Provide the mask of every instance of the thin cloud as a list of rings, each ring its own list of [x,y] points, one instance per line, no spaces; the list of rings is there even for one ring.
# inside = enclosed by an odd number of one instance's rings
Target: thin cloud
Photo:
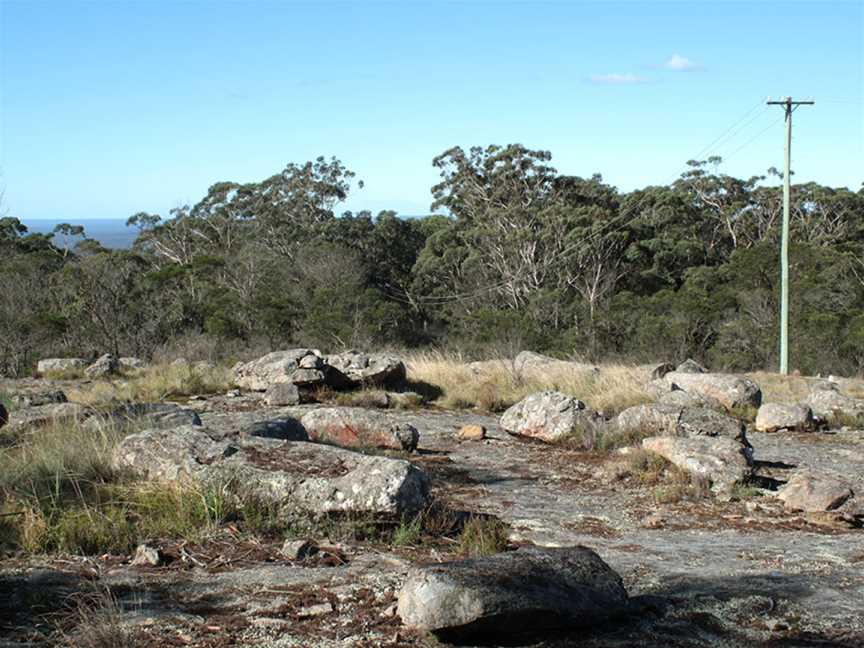
[[[664,65],[665,68],[677,71],[687,71],[701,68],[701,66],[685,57],[675,53],[668,59]]]
[[[643,83],[647,80],[631,73],[621,74],[612,73],[614,74],[594,75],[589,76],[588,79],[591,83],[601,85],[627,85]]]

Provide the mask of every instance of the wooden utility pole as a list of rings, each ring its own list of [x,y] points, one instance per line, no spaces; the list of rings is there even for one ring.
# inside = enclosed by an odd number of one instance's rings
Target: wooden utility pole
[[[783,193],[783,211],[781,249],[781,300],[780,323],[780,374],[788,374],[788,340],[789,272],[788,253],[790,213],[791,149],[792,114],[799,105],[813,105],[815,101],[793,101],[790,96],[777,101],[768,100],[767,105],[780,105],[784,107],[785,113],[785,146],[784,153],[785,161]]]

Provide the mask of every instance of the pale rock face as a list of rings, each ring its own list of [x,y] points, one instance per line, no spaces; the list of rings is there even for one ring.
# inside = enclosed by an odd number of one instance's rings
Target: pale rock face
[[[538,439],[550,443],[559,441],[581,430],[586,426],[596,424],[599,420],[597,413],[587,408],[582,401],[554,391],[542,391],[528,396],[505,411],[500,420],[501,426],[509,433]]]
[[[642,447],[646,450],[658,454],[680,468],[696,476],[709,480],[713,493],[726,497],[735,483],[746,480],[752,473],[752,452],[738,441],[722,436],[711,437],[705,436],[695,437],[652,437],[642,440]]]
[[[140,423],[147,427],[166,429],[171,429],[185,425],[202,426],[200,416],[192,409],[183,407],[172,403],[128,403],[101,414],[95,414],[87,419],[84,425],[93,429],[98,429],[106,425],[121,425],[129,423]]]
[[[682,373],[708,373],[708,370],[703,366],[691,359],[687,359],[676,367],[674,371]]]
[[[598,624],[626,608],[628,598],[620,577],[596,553],[584,547],[540,548],[531,547],[484,557],[416,567],[411,570],[398,596],[398,614],[406,625],[435,633],[455,641],[539,635],[545,631],[586,627]]]
[[[77,371],[85,369],[87,365],[85,359],[76,358],[53,358],[40,360],[37,364],[37,372],[42,374],[54,371]]]
[[[848,483],[837,477],[805,469],[796,472],[790,479],[779,491],[777,496],[784,504],[787,509],[808,512],[827,512],[839,509],[845,505],[853,498],[854,494]]]
[[[287,515],[307,516],[341,512],[369,513],[398,515],[418,511],[428,503],[429,483],[426,475],[407,461],[363,454],[328,445],[277,440],[252,436],[238,438],[231,442],[213,440],[202,427],[183,426],[172,430],[151,429],[126,437],[114,451],[115,468],[130,470],[148,479],[197,483],[233,484],[242,496],[273,502]]]
[[[83,371],[89,378],[99,378],[104,377],[118,373],[120,369],[120,362],[112,354],[104,354]]]
[[[406,377],[406,367],[403,361],[398,357],[382,353],[373,353],[369,354],[351,350],[341,354],[330,355],[326,357],[327,364],[335,368],[354,384],[379,385],[395,384],[404,381]]]
[[[626,433],[642,433],[653,436],[695,437],[702,436],[714,437],[721,436],[736,440],[747,446],[744,426],[738,420],[707,408],[679,406],[664,404],[646,404],[628,408],[619,414],[616,421],[620,431]]]
[[[121,369],[129,371],[141,370],[147,367],[146,363],[138,358],[134,357],[121,357],[118,361]]]
[[[282,383],[291,383],[298,386],[310,387],[326,384],[325,362],[317,350],[305,348],[299,348],[273,352],[248,363],[236,365],[234,369],[235,382],[241,388],[258,391],[264,391],[273,384]]]
[[[838,414],[847,417],[864,417],[864,399],[857,399],[840,393],[835,385],[828,383],[823,383],[812,388],[805,404],[810,407],[815,418],[824,421]]]
[[[765,403],[760,407],[754,424],[757,431],[764,432],[775,432],[779,430],[800,431],[807,431],[814,428],[814,419],[810,407],[801,405],[791,405],[776,403]]]
[[[278,407],[296,405],[300,403],[300,395],[298,387],[292,383],[276,383],[268,387],[264,395],[264,402],[268,405]]]
[[[715,400],[728,410],[745,407],[760,407],[762,396],[761,390],[757,384],[751,380],[730,374],[708,373],[692,373],[675,371],[665,375],[664,380],[669,386],[675,386],[689,393],[694,393]]]
[[[420,435],[414,426],[407,424],[397,424],[385,413],[353,407],[316,408],[299,419],[311,440],[333,444],[342,447],[372,447],[412,451],[416,449]]]
[[[17,431],[30,428],[35,428],[63,421],[71,421],[83,419],[90,413],[88,409],[80,405],[72,403],[50,403],[22,409],[17,409],[8,414],[8,425],[10,430]]]

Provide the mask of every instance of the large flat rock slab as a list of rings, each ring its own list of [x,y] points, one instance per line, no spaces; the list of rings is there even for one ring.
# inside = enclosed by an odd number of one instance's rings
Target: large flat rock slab
[[[235,438],[229,441],[212,439],[200,426],[184,426],[170,430],[151,429],[125,437],[114,453],[115,468],[130,470],[148,479],[164,481],[184,481],[197,484],[230,484],[240,497],[274,502],[288,515],[319,515],[340,512],[398,515],[420,510],[428,502],[428,479],[422,471],[407,461],[381,456],[370,456],[327,445],[288,441],[252,436]]]

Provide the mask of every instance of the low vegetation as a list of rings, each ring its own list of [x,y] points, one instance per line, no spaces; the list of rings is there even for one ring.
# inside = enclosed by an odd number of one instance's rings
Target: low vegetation
[[[223,366],[197,366],[187,363],[154,364],[143,370],[119,379],[101,380],[77,386],[68,390],[70,400],[87,405],[97,405],[118,402],[152,402],[185,398],[190,396],[223,393],[233,386],[230,371]]]
[[[510,360],[493,361],[471,364],[462,355],[437,352],[409,354],[407,361],[409,382],[433,386],[439,394],[435,402],[442,407],[455,409],[472,408],[499,413],[531,393],[547,389],[559,391],[583,400],[594,408],[610,415],[631,406],[652,401],[651,395],[645,391],[644,384],[649,378],[648,370],[640,367],[610,364],[603,365],[602,371],[593,372],[589,366],[576,370],[573,365],[557,364],[535,368],[517,369]]]

